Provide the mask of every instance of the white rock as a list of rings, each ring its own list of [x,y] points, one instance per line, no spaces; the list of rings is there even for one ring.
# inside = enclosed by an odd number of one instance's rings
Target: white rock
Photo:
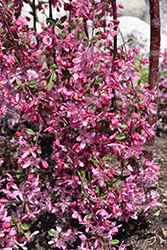
[[[125,41],[128,41],[129,39],[133,39],[133,42],[129,45],[133,48],[135,48],[141,45],[141,54],[146,55],[150,54],[149,53],[150,45],[150,25],[147,23],[143,21],[138,18],[129,16],[125,16],[117,18],[120,20],[119,28],[123,36]],[[162,50],[167,47],[167,36],[161,33],[161,48]],[[123,43],[123,42],[120,34],[118,34],[118,45],[124,44]]]
[[[141,19],[142,19],[145,14],[145,13],[147,10],[147,6],[145,0],[118,0],[117,2],[122,5],[123,5],[124,8],[122,9],[118,8],[118,9],[120,12],[120,16],[132,16],[137,17]]]
[[[160,10],[161,24],[161,29],[163,33],[167,34],[167,1],[165,0],[160,0]],[[167,48],[167,43],[166,46]]]

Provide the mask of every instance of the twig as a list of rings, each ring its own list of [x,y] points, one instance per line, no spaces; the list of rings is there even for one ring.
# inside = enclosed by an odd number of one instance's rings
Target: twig
[[[156,237],[158,236],[154,236],[150,238],[145,241],[151,241],[153,238],[153,242],[149,243],[147,243],[149,246],[154,245],[156,241]]]

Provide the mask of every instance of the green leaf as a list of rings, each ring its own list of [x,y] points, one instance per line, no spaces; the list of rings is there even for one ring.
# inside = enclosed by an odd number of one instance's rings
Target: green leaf
[[[26,231],[30,228],[30,224],[29,223],[26,223],[20,227],[25,231]]]
[[[102,236],[103,239],[106,240],[109,238],[106,236]]]
[[[14,3],[15,2],[8,2],[7,6],[10,7],[12,7]]]
[[[162,210],[158,210],[157,212],[152,215],[155,216],[159,216],[160,215],[160,211]]]
[[[34,131],[32,129],[26,128],[25,130],[27,134],[34,134]]]
[[[13,217],[11,220],[11,226],[15,226],[18,220],[18,219]]]
[[[57,25],[59,29],[64,29],[64,25],[59,24]]]
[[[103,77],[98,77],[95,82],[96,84],[100,83],[103,79]]]
[[[35,150],[40,154],[42,153],[40,149]]]
[[[69,221],[65,218],[62,218],[62,222],[67,223]]]
[[[18,64],[18,60],[16,56],[14,56],[14,57],[16,64]],[[19,81],[21,82],[20,79]],[[18,84],[18,81],[17,82]]]
[[[94,41],[98,41],[98,37],[97,36],[93,36],[92,39]]]
[[[29,232],[24,232],[25,237],[29,240],[30,240],[30,236]]]
[[[83,35],[83,36],[86,41],[88,38],[84,32]]]
[[[99,191],[99,187],[97,186],[95,186],[95,192],[98,193]]]
[[[116,185],[117,185],[121,184],[121,180],[117,180],[117,181],[113,183]]]
[[[98,166],[98,164],[96,160],[92,160],[92,163],[96,166]]]
[[[100,196],[101,200],[102,199],[106,198],[108,194],[106,193],[102,193]]]
[[[37,140],[37,136],[34,136],[33,141],[36,141]]]
[[[24,183],[22,187],[23,191],[24,191],[26,186],[25,183]]]
[[[125,56],[125,53],[122,49],[121,52],[122,56]]]
[[[60,19],[57,18],[56,20],[52,18],[47,18],[46,20],[46,24],[50,24],[48,23],[53,24],[55,25],[58,21]]]
[[[92,218],[92,214],[90,214],[86,216],[88,217],[86,218],[91,219]]]
[[[126,134],[125,133],[121,133],[114,138],[118,140],[123,140],[126,136]]]
[[[48,234],[53,237],[54,237],[58,234],[57,233],[55,230],[52,230],[48,231]]]
[[[38,85],[39,81],[32,81],[28,83],[29,87],[33,88],[34,87],[37,85]]]
[[[17,170],[16,172],[16,176],[19,180],[20,179],[22,175],[20,170]]]
[[[15,152],[14,157],[13,155],[14,158],[18,157],[18,152]]]
[[[163,74],[166,78],[167,76],[167,72],[165,71],[164,70]]]
[[[130,39],[126,42],[129,44],[133,42],[133,39]]]
[[[19,85],[18,85],[13,88],[16,90],[21,86]]]
[[[129,127],[125,124],[122,124],[121,127],[122,128],[126,128]]]
[[[109,241],[113,244],[119,244],[119,240],[115,239],[113,239]]]
[[[98,66],[96,68],[97,72],[100,68],[100,64],[98,64]]]
[[[106,156],[101,159],[104,163],[105,162],[107,158],[106,157]]]
[[[103,242],[101,238],[99,238],[99,242],[102,243],[103,243]]]
[[[61,38],[64,39],[66,37],[67,33],[65,32],[64,31],[61,35]]]

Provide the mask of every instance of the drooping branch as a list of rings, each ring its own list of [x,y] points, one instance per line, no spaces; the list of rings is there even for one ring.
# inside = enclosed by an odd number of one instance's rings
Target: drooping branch
[[[51,0],[49,0],[49,18],[53,18],[52,9],[52,5]]]
[[[33,28],[36,32],[36,11],[35,0],[33,0]]]
[[[150,90],[155,90],[154,100],[155,104],[159,105],[158,104],[158,82],[159,62],[160,42],[160,23],[159,4],[159,0],[151,0],[149,1],[150,7],[150,22],[151,26],[150,43],[150,50],[149,71],[149,78]],[[148,160],[152,161],[153,159],[153,153],[155,136],[151,137],[148,137],[145,146],[145,156]],[[153,114],[151,112],[148,118],[148,121],[151,127],[154,125],[154,129],[156,130],[157,116],[157,114]]]
[[[117,51],[117,35],[114,36],[114,40],[113,55],[113,61],[117,60],[116,59]],[[116,0],[114,0],[112,1],[113,15],[113,19],[116,20],[117,20],[117,16],[116,5]],[[114,27],[114,30],[117,30],[117,27]]]

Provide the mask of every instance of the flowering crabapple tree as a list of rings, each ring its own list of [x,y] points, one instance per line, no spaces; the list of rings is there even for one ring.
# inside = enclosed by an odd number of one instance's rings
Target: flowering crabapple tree
[[[54,224],[48,231],[49,240],[48,245],[52,245],[58,249],[113,249],[125,249],[125,244],[114,238],[121,225],[120,221],[128,221],[130,217],[136,219],[139,211],[146,210],[157,205],[158,194],[155,189],[156,173],[160,168],[143,156],[143,152],[146,139],[155,135],[154,130],[147,120],[149,114],[155,113],[154,90],[150,90],[148,83],[138,81],[140,77],[134,73],[138,71],[134,59],[139,52],[140,48],[132,50],[126,43],[122,46],[117,48],[116,42],[117,28],[119,24],[117,13],[122,6],[113,1],[104,1],[84,0],[70,1],[64,4],[64,9],[68,11],[68,15],[58,19],[52,15],[52,7],[63,5],[62,1],[52,1],[48,3],[50,10],[50,15],[42,26],[42,31],[38,33],[35,29],[29,29],[27,20],[20,15],[22,0],[16,1],[1,0],[0,5],[0,113],[2,126],[0,139],[1,149],[1,156],[0,160],[2,176],[0,182],[1,187],[0,208],[0,246],[4,249],[27,249],[28,244],[41,232],[33,229],[32,224],[42,214],[46,212],[54,216]],[[8,151],[12,163],[12,171],[4,172],[8,160],[4,154]],[[115,157],[115,164],[106,164],[106,157]],[[139,67],[149,63],[146,57],[139,61]],[[45,147],[48,140],[51,147]],[[40,3],[37,8],[42,11]],[[35,17],[35,6],[32,13]]]

